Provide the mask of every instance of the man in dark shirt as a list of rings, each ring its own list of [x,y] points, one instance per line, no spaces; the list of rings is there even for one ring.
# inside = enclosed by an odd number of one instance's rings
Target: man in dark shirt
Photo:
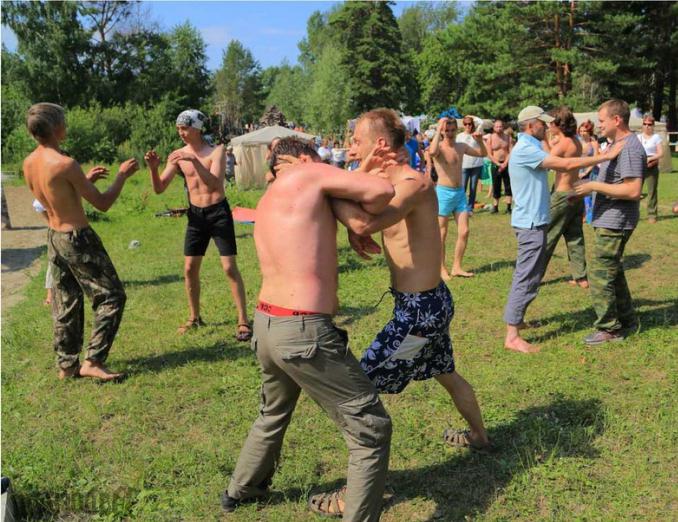
[[[575,187],[576,194],[583,197],[595,191],[592,223],[595,233],[594,253],[589,272],[590,291],[597,319],[594,326],[597,330],[585,338],[585,343],[591,345],[620,340],[637,329],[638,325],[623,267],[623,255],[625,247],[639,220],[639,203],[644,172],[647,162],[646,153],[638,138],[629,128],[630,111],[627,102],[612,99],[602,104],[598,110],[599,125],[602,135],[613,140],[613,144],[624,141],[624,147],[618,157],[600,165],[600,173],[596,181],[585,183]]]

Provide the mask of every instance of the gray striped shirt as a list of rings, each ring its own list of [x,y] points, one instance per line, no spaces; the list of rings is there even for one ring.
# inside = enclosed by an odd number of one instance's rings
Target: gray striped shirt
[[[635,134],[630,134],[625,140],[625,145],[618,157],[609,162],[605,162],[600,165],[600,170],[597,181],[612,184],[622,183],[625,178],[643,178],[647,163],[647,158],[644,148]],[[639,220],[639,201],[616,199],[595,192],[594,196],[592,225],[597,228],[604,228],[618,230],[632,230],[636,227]]]

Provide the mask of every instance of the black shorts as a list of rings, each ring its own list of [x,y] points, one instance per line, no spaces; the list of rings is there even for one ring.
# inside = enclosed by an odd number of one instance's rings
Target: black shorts
[[[512,196],[512,192],[511,188],[509,170],[507,165],[503,172],[499,172],[498,166],[492,163],[491,167],[492,177],[492,182],[493,198],[498,199],[501,197],[501,186],[503,181],[504,187],[504,195],[508,197]]]
[[[237,254],[233,217],[228,202],[224,200],[216,204],[204,207],[189,206],[188,215],[188,224],[185,237],[184,256],[204,256],[211,238],[213,238],[220,256],[233,256]]]

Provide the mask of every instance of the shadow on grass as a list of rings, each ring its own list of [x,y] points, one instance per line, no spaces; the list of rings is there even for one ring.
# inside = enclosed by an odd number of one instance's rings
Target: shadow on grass
[[[386,510],[400,503],[424,497],[431,498],[436,504],[436,513],[426,520],[443,520],[447,521],[472,519],[486,512],[501,492],[514,478],[540,466],[550,467],[555,459],[572,458],[598,459],[599,453],[593,446],[594,440],[604,432],[605,420],[601,402],[597,399],[577,400],[556,396],[550,404],[528,408],[518,412],[513,420],[489,429],[488,433],[496,449],[490,455],[479,455],[468,450],[459,450],[448,461],[420,468],[390,471],[387,477],[387,490],[393,490],[394,496],[388,503]],[[280,492],[274,492],[266,504],[275,504],[287,501],[298,501],[303,494],[299,489],[295,488]],[[343,486],[344,480],[319,485],[314,491],[329,491]],[[399,433],[393,435],[394,444],[398,444]]]
[[[22,270],[28,267],[47,250],[46,244],[42,246],[23,248],[3,248],[1,252],[2,262],[2,273]]]
[[[638,253],[624,256],[623,262],[623,266],[625,270],[635,269],[641,267],[648,261],[652,258],[650,254],[644,253]]]
[[[209,346],[201,346],[173,351],[150,356],[139,357],[127,360],[124,364],[125,369],[132,377],[136,374],[148,372],[156,372],[179,367],[196,362],[215,362],[225,360],[235,360],[243,357],[248,358],[254,357],[248,343],[232,344],[217,342]]]
[[[499,261],[494,261],[476,268],[467,268],[476,274],[498,271],[507,268],[513,269],[515,266],[515,260],[503,260]]]
[[[663,301],[643,299],[634,299],[634,305],[640,325],[640,336],[646,331],[657,328],[668,328],[678,325],[678,303],[673,299],[668,299]],[[539,323],[546,326],[550,324],[558,326],[556,330],[537,336],[531,336],[528,329],[525,337],[532,343],[540,343],[564,335],[583,330],[592,330],[595,319],[595,314],[592,309],[588,308],[573,312],[555,314],[551,316],[539,319]]]
[[[354,323],[356,319],[361,319],[370,315],[376,311],[381,301],[376,306],[359,306],[355,307],[349,306],[341,306],[335,318],[335,323],[340,327],[348,326]]]
[[[182,281],[184,280],[182,276],[177,274],[168,274],[159,276],[153,279],[145,280],[125,280],[123,285],[127,288],[146,286],[158,286]]]
[[[574,400],[558,396],[550,404],[528,408],[518,412],[513,421],[489,429],[489,435],[496,448],[495,452],[485,457],[466,451],[445,462],[412,470],[402,470],[390,472],[387,481],[395,494],[392,504],[427,496],[433,499],[437,506],[436,513],[428,520],[465,520],[486,512],[502,489],[518,475],[524,474],[534,467],[550,465],[555,459],[570,458],[598,458],[599,452],[593,447],[593,441],[604,432],[604,412],[598,399]]]
[[[604,430],[604,412],[598,399],[576,400],[557,396],[550,404],[528,408],[518,412],[513,420],[489,429],[489,435],[496,448],[491,455],[479,455],[466,450],[457,451],[447,461],[414,469],[390,471],[387,477],[387,487],[395,493],[386,509],[408,500],[429,497],[437,504],[436,513],[427,520],[462,520],[479,515],[488,510],[499,494],[514,478],[540,466],[549,467],[555,459],[572,458],[598,458],[598,452],[592,444]],[[65,513],[94,513],[101,515],[113,512],[120,516],[128,515],[133,511],[134,495],[107,498],[106,494],[89,500],[90,495],[81,495],[77,492],[43,491],[28,487],[17,491],[13,498],[17,520],[55,520]],[[284,491],[274,491],[261,508],[265,510],[267,505],[298,501],[306,494],[299,488],[291,488]],[[334,489],[342,484],[338,481],[317,486],[318,492]],[[95,503],[70,502],[71,497],[82,497]],[[394,433],[394,440],[397,445],[398,433]],[[199,351],[207,353],[208,349],[204,347]]]

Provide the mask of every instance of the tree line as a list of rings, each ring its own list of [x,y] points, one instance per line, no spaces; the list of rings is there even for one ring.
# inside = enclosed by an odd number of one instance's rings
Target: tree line
[[[1,21],[15,32],[18,42],[16,53],[2,48],[2,140],[5,159],[18,158],[31,144],[22,126],[26,108],[35,101],[52,101],[68,107],[72,139],[67,144],[71,153],[82,159],[110,160],[139,152],[150,145],[169,150],[176,142],[173,119],[182,108],[195,107],[209,114],[219,113],[235,129],[258,120],[267,105],[275,105],[291,120],[314,132],[341,134],[347,120],[370,108],[385,106],[410,114],[435,114],[453,105],[466,113],[511,119],[526,103],[550,107],[566,104],[576,111],[592,110],[606,98],[619,97],[657,117],[666,116],[669,129],[677,130],[675,57],[678,52],[678,2],[589,2],[573,1],[477,2],[462,14],[455,3],[420,2],[407,7],[397,19],[389,2],[347,2],[309,16],[305,37],[299,43],[298,63],[262,68],[250,51],[235,39],[224,50],[220,67],[212,74],[207,69],[206,45],[198,30],[188,22],[164,31],[150,21],[141,2],[4,2]]]

